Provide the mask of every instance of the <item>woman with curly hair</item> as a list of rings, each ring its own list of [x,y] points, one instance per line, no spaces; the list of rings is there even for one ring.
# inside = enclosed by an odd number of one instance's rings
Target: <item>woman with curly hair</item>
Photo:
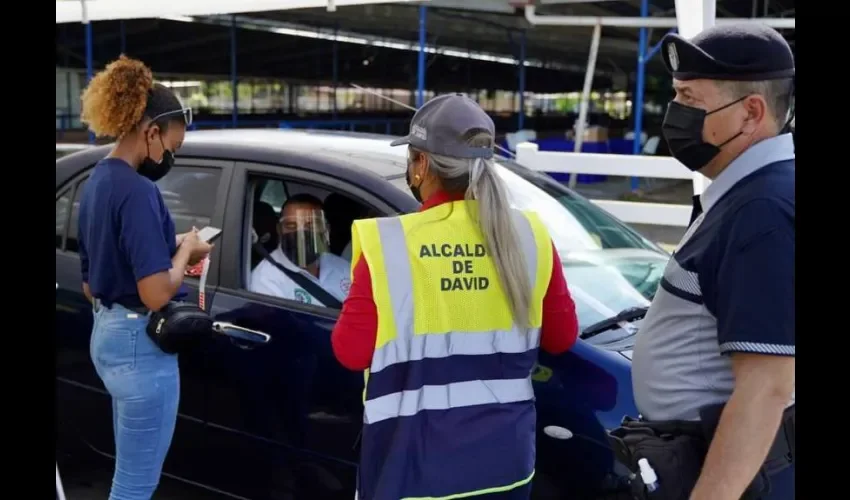
[[[82,95],[82,120],[97,136],[117,139],[111,152],[95,166],[85,186],[80,203],[78,232],[84,293],[94,306],[94,323],[90,346],[91,357],[98,374],[112,398],[116,464],[109,500],[150,499],[158,485],[163,464],[173,436],[179,400],[179,376],[177,355],[163,353],[145,333],[149,315],[183,293],[183,279],[186,268],[202,260],[212,247],[198,238],[197,231],[176,236],[175,226],[155,181],[167,174],[183,141],[192,114],[167,87],[153,81],[151,71],[142,62],[121,56],[93,78]]]

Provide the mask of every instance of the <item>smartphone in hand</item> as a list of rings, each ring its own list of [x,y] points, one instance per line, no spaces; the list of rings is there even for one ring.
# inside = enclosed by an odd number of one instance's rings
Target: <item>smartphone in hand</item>
[[[211,243],[220,237],[222,229],[217,228],[210,226],[206,226],[198,232],[199,239],[207,243]]]

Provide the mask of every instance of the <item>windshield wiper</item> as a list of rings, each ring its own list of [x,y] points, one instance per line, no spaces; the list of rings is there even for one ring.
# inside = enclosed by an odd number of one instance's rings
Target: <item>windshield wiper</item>
[[[614,316],[598,322],[591,325],[582,330],[580,338],[587,339],[609,330],[615,329],[623,322],[628,323],[636,321],[645,317],[648,307],[636,307],[626,309]]]

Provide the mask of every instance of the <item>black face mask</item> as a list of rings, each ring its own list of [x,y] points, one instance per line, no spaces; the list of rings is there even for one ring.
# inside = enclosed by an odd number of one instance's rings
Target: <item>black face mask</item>
[[[739,132],[729,139],[719,145],[710,144],[702,140],[704,123],[707,116],[740,102],[748,96],[745,96],[710,112],[673,101],[669,103],[662,125],[662,133],[669,146],[672,156],[693,171],[698,171],[707,165],[721,150],[723,146],[740,136],[744,132]]]
[[[149,155],[149,144],[148,147],[148,155],[136,171],[140,174],[153,182],[155,182],[167,175],[173,166],[174,162],[174,156],[172,152],[165,148],[161,135],[160,140],[164,151],[163,156],[160,162],[157,162],[151,159]]]
[[[298,253],[299,241],[310,241],[314,233],[307,231],[295,231],[281,234],[280,245],[281,250],[292,263],[299,266],[299,255]],[[316,248],[312,245],[304,245],[304,252],[303,267],[311,265],[319,259],[320,255]]]
[[[412,176],[412,163],[408,157],[407,166],[406,179],[410,190],[416,200],[420,203],[422,203],[421,192],[420,194],[419,186],[414,186]]]

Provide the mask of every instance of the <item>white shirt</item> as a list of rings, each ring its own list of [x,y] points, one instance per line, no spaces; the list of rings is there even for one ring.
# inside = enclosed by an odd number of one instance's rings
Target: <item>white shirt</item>
[[[352,246],[350,242],[349,242],[343,250],[341,257],[349,262],[351,262],[352,256]]]
[[[319,278],[317,279],[307,271],[295,266],[279,248],[271,253],[272,258],[286,268],[299,273],[315,283],[340,301],[344,301],[350,288],[350,263],[337,256],[329,253],[321,254],[319,262]],[[311,295],[265,258],[252,272],[248,291],[290,300],[294,300],[314,305],[325,306],[320,301]]]

